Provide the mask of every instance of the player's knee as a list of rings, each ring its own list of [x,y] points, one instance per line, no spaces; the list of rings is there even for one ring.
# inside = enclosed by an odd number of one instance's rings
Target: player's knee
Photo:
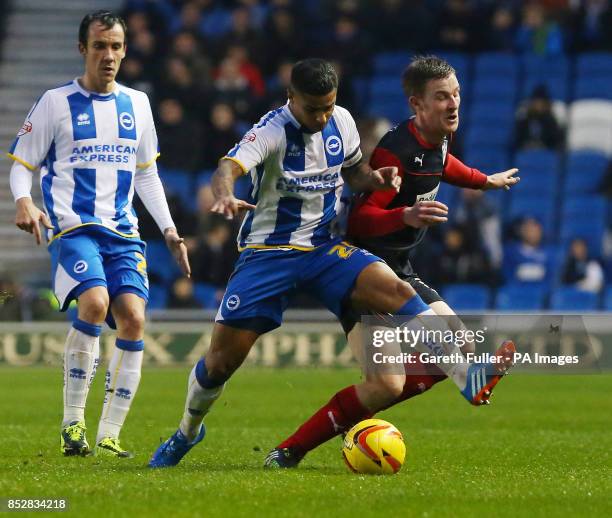
[[[405,376],[398,374],[389,374],[373,377],[368,380],[372,386],[382,404],[389,404],[399,397],[402,393],[405,381]]]
[[[115,316],[117,323],[118,329],[129,333],[130,334],[139,335],[144,331],[145,321],[145,316],[143,311],[138,307],[128,307],[122,308]]]
[[[98,323],[103,322],[108,312],[109,302],[108,295],[102,292],[97,292],[99,293],[91,294],[85,298],[79,299],[79,318],[87,322]]]
[[[213,360],[207,357],[206,364],[208,377],[212,380],[216,380],[220,382],[224,382],[230,378],[235,370],[237,369],[238,365],[235,365],[232,361],[217,359]]]

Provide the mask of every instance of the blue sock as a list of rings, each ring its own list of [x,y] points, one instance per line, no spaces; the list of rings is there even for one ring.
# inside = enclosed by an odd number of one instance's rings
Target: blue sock
[[[140,351],[144,350],[144,341],[142,340],[133,341],[124,339],[116,338],[116,344],[117,348],[127,351]]]
[[[422,313],[426,311],[430,310],[430,306],[426,305],[419,295],[415,293],[415,295],[406,302],[395,314],[398,315],[404,315],[413,317]]]
[[[222,379],[213,379],[209,377],[207,369],[204,358],[201,358],[196,365],[196,369],[195,373],[197,381],[202,387],[206,389],[210,389],[218,387],[224,384],[229,378],[229,376]]]
[[[74,321],[72,325],[75,329],[87,335],[94,337],[98,337],[101,335],[102,327],[101,325],[92,324],[84,321],[77,318]]]

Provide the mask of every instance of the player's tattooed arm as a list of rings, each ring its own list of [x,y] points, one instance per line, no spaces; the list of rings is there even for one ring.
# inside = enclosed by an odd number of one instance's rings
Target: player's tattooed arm
[[[401,178],[398,174],[398,168],[394,166],[384,167],[374,170],[368,165],[363,163],[359,163],[354,166],[343,168],[342,173],[344,179],[349,185],[354,192],[366,192],[376,190],[394,189],[398,192],[401,185]]]
[[[238,215],[244,210],[250,210],[255,209],[255,206],[244,201],[236,198],[234,194],[234,182],[245,173],[237,162],[224,158],[219,161],[218,167],[213,175],[211,185],[215,201],[211,209],[212,212],[224,215],[228,219],[232,220],[234,216]]]

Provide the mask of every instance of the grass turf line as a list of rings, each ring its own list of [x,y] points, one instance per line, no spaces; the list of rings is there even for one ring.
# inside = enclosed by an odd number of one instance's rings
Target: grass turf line
[[[64,458],[59,455],[59,425],[61,418],[61,370],[42,367],[15,368],[1,367],[0,388],[3,398],[0,425],[0,497],[27,497],[68,498],[71,511],[96,516],[151,515],[192,516],[311,516],[315,513],[324,516],[472,516],[486,513],[498,516],[579,516],[612,514],[612,434],[612,375],[572,376],[510,376],[499,385],[489,408],[474,408],[465,403],[448,381],[435,387],[431,391],[379,415],[401,428],[407,444],[407,460],[399,475],[387,477],[350,475],[341,459],[339,438],[312,452],[297,470],[270,472],[260,468],[266,452],[341,388],[358,380],[356,370],[246,369],[238,372],[207,419],[208,434],[204,442],[194,449],[176,469],[150,470],[144,466],[153,450],[176,429],[183,407],[188,368],[147,368],[122,435],[123,446],[136,452],[136,459]],[[91,390],[87,413],[88,439],[93,444],[102,402],[103,374],[99,373]]]

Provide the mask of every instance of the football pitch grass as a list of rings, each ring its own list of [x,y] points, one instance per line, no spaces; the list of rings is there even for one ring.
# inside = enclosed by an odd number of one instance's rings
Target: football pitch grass
[[[498,386],[492,405],[484,408],[470,407],[448,381],[434,387],[431,391],[378,415],[400,428],[407,444],[407,461],[398,476],[360,476],[350,473],[342,462],[338,438],[309,454],[297,470],[265,471],[261,468],[266,452],[339,389],[358,380],[357,370],[284,369],[274,370],[247,368],[237,373],[207,419],[208,435],[175,469],[151,470],[145,466],[155,447],[175,430],[182,412],[188,368],[145,368],[143,379],[122,435],[122,444],[137,454],[132,460],[101,458],[63,458],[59,452],[59,423],[61,416],[61,370],[49,367],[1,368],[2,416],[0,423],[0,498],[67,498],[70,513],[86,516],[466,516],[612,516],[612,374],[581,376],[511,375]],[[101,371],[95,380],[88,406],[88,440],[93,443],[101,406],[104,376]]]

